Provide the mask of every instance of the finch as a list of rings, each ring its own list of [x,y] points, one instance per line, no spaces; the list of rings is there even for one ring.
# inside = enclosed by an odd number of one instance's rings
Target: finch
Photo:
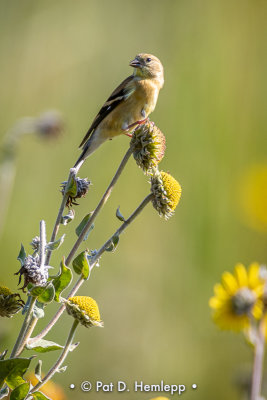
[[[105,141],[119,135],[124,134],[131,137],[130,131],[138,124],[144,123],[148,116],[155,108],[160,90],[163,86],[164,82],[164,74],[163,67],[159,59],[151,54],[142,53],[137,55],[133,61],[129,64],[133,69],[133,74],[128,77],[115,89],[99,111],[82,141],[79,147],[82,147],[82,153],[73,167],[79,169],[86,158],[91,154]]]

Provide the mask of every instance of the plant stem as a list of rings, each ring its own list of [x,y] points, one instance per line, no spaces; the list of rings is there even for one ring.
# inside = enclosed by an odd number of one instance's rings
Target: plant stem
[[[112,240],[114,236],[120,236],[120,235],[140,213],[145,207],[153,198],[153,194],[149,194],[145,198],[131,215],[109,239],[105,243],[91,260],[90,265],[90,271],[94,267],[97,262],[106,249],[108,247],[112,244]],[[42,338],[47,334],[57,321],[60,317],[64,311],[65,307],[66,306],[62,305],[61,306],[50,322],[43,330],[40,334],[33,338],[29,340],[29,343],[32,343]],[[84,280],[81,276],[76,283],[72,290],[67,297],[68,298],[74,296],[84,281]]]
[[[128,161],[132,153],[132,152],[131,148],[129,148],[126,153],[117,170],[110,184],[99,202],[92,215],[84,227],[82,231],[70,252],[66,260],[65,264],[68,266],[82,242],[88,231],[92,225],[95,219],[99,213],[102,208],[105,204],[110,196],[113,189],[122,172]]]
[[[61,366],[65,359],[68,354],[71,345],[74,337],[75,332],[79,323],[78,320],[75,319],[72,326],[68,337],[64,348],[60,356],[54,365],[49,371],[45,377],[35,386],[33,387],[29,393],[30,394],[34,393],[35,392],[39,389],[56,373],[58,368]]]
[[[265,347],[265,341],[266,317],[265,313],[259,324],[258,333],[255,346],[255,352],[252,379],[251,400],[259,400],[261,396],[261,390],[263,370],[264,353]]]
[[[76,170],[72,168],[71,167],[67,183],[65,187],[65,189],[60,207],[58,213],[53,230],[50,240],[50,242],[54,242],[56,238],[56,236],[58,232],[62,217],[67,201],[69,195],[68,192],[68,188],[70,183],[72,179],[75,179],[76,175]],[[50,257],[51,259],[52,250],[47,249],[47,253],[45,263],[47,265],[49,265]]]
[[[51,329],[60,317],[64,311],[65,310],[65,306],[66,305],[62,304],[54,316],[46,327],[36,336],[35,337],[28,340],[28,343],[31,344],[44,337]],[[78,290],[82,284],[84,280],[81,276],[80,276],[77,281],[70,293],[68,294],[67,298],[72,297]]]
[[[15,358],[18,350],[24,337],[28,327],[31,317],[32,312],[35,304],[36,298],[34,297],[30,297],[30,302],[28,310],[23,323],[19,334],[15,344],[11,353],[10,358]]]

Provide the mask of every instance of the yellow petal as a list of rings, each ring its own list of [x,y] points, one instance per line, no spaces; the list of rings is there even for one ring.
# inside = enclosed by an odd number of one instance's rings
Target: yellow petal
[[[252,263],[249,267],[248,274],[249,286],[250,288],[254,288],[258,285],[260,280],[259,275],[259,264],[255,262],[256,263]]]
[[[222,284],[225,289],[229,294],[234,295],[235,293],[238,289],[237,281],[236,280],[232,274],[228,272],[224,272],[222,276]]]
[[[243,287],[248,286],[248,277],[246,269],[243,264],[239,263],[235,266],[235,274],[238,284],[240,288]]]

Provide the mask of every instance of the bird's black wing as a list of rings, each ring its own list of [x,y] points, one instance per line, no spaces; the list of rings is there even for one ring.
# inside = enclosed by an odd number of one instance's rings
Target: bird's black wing
[[[132,74],[124,80],[112,93],[100,110],[93,121],[88,131],[82,141],[79,147],[82,147],[98,126],[103,119],[109,114],[123,101],[131,94],[131,91],[128,87],[127,89],[127,85],[133,78]]]

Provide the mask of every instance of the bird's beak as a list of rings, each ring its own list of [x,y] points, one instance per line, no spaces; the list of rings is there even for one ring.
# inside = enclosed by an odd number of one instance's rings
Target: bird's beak
[[[134,60],[130,62],[129,66],[136,68],[141,68],[141,64],[140,61],[139,61],[136,59],[134,59]]]

